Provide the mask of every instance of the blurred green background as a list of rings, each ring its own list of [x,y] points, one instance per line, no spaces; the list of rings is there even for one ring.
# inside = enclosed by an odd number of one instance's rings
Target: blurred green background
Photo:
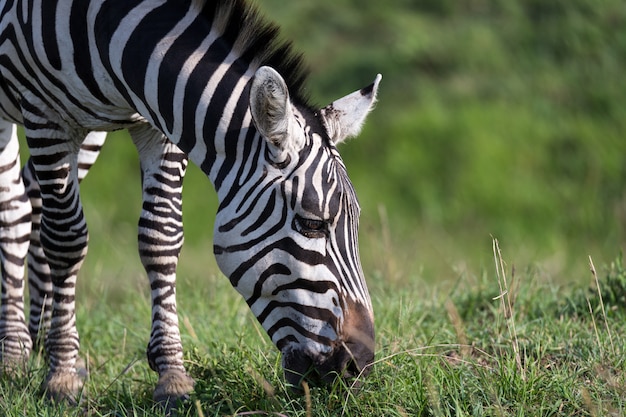
[[[340,147],[362,204],[361,244],[364,267],[369,278],[381,282],[453,282],[464,274],[479,275],[494,268],[490,236],[498,238],[506,259],[518,268],[534,268],[540,276],[561,282],[588,279],[587,254],[599,265],[612,260],[626,242],[626,8],[624,0],[332,0],[303,1],[259,0],[259,7],[283,28],[283,34],[303,53],[313,73],[308,83],[313,100],[322,105],[372,82],[377,73],[383,74],[378,103],[361,136]],[[84,183],[83,195],[92,237],[90,262],[93,267],[111,268],[110,258],[134,259],[136,221],[140,208],[138,164],[133,145],[116,133],[106,146],[99,162]],[[216,203],[211,185],[194,166],[185,181],[185,225],[187,262],[196,265],[200,273],[212,267],[211,235]],[[133,267],[141,271],[137,258]]]

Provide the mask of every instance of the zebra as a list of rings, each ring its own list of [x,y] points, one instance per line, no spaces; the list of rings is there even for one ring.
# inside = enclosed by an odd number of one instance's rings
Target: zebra
[[[45,385],[49,397],[76,402],[83,383],[75,368],[80,343],[75,324],[75,282],[87,250],[88,233],[78,192],[77,153],[87,132],[126,128],[141,150],[164,135],[209,177],[219,200],[213,236],[214,253],[219,267],[246,302],[281,354],[286,382],[296,388],[305,380],[324,383],[367,375],[373,363],[375,342],[373,308],[361,266],[358,249],[359,203],[336,145],[358,134],[375,102],[381,75],[373,83],[321,108],[312,105],[304,92],[306,76],[301,55],[295,54],[290,44],[280,39],[277,27],[263,19],[257,9],[242,0],[62,0],[0,2],[0,74],[11,99],[22,110],[19,119],[3,114],[11,122],[23,124],[42,200],[40,237],[53,282],[52,318],[45,343],[50,365]],[[174,284],[151,281],[152,304],[161,308],[152,318],[152,331],[147,353],[149,364],[159,375],[153,399],[164,403],[187,397],[194,386],[182,363],[182,345],[163,346],[172,331],[178,332]],[[157,268],[162,255],[153,257]],[[154,228],[152,238],[162,232]]]

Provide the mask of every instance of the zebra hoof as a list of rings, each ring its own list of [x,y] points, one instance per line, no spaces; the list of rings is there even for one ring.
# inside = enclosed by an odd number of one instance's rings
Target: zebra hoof
[[[195,384],[194,380],[183,371],[177,370],[167,370],[160,374],[153,396],[154,401],[159,404],[165,409],[166,415],[170,415],[172,411],[181,403],[187,401],[190,393],[193,389]]]
[[[74,370],[70,371],[64,372],[57,372],[49,374],[44,384],[47,398],[55,402],[65,402],[71,405],[78,405],[80,401],[80,396],[85,380],[83,376]]]

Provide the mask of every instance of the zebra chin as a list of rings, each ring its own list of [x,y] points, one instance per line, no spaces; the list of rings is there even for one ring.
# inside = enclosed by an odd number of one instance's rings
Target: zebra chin
[[[352,388],[360,386],[361,380],[370,373],[374,361],[375,349],[374,329],[373,321],[368,313],[364,315],[357,315],[354,320],[347,320],[344,327],[344,331],[340,340],[334,342],[329,353],[314,353],[305,345],[301,343],[295,343],[285,346],[281,351],[285,378],[291,389],[297,392],[302,390],[302,382],[304,381],[313,386],[331,386],[340,378]],[[366,310],[361,307],[357,310]]]

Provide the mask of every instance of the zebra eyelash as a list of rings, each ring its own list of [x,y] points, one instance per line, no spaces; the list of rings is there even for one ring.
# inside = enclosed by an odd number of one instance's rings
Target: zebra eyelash
[[[304,236],[311,239],[316,238],[327,238],[329,234],[329,229],[328,222],[323,220],[307,218],[301,216],[296,214],[293,221],[294,229]]]

